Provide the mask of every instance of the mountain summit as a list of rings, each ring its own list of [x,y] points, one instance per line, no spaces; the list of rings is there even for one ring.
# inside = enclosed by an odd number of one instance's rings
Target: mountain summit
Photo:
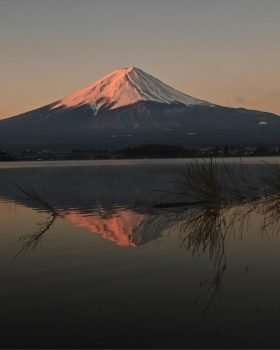
[[[70,150],[74,148],[98,149],[116,149],[147,144],[160,144],[179,145],[187,147],[202,145],[247,144],[266,143],[279,143],[280,123],[280,118],[273,114],[238,108],[229,108],[209,103],[187,95],[167,85],[151,75],[138,68],[129,67],[118,69],[86,87],[61,99],[50,104],[26,113],[0,121],[0,149],[50,148],[60,150]]]
[[[151,101],[161,103],[180,103],[187,106],[194,105],[212,105],[204,101],[194,98],[172,88],[151,75],[136,67],[130,67],[126,68],[121,68],[114,71],[79,91],[69,95],[58,101],[53,107],[53,109],[58,107],[71,108],[88,104],[97,115],[99,109],[105,109],[112,110],[124,106],[131,105],[140,101]]]

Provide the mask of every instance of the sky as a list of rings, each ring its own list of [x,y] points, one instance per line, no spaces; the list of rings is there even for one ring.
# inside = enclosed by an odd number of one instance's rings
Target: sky
[[[280,0],[274,0],[46,0],[0,0],[0,119],[22,113],[53,102],[70,93],[80,89],[119,67],[135,66],[140,68],[175,88],[192,96],[225,106],[242,107],[272,112],[280,115],[280,47],[279,43],[280,25]]]

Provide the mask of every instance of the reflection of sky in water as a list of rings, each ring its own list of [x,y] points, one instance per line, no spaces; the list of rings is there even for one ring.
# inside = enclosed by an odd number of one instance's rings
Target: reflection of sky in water
[[[160,194],[149,192],[160,187],[180,167],[176,166],[152,166],[92,169],[88,168],[72,168],[70,177],[68,169],[23,169],[1,172],[0,195],[6,202],[0,204],[1,233],[0,238],[0,268],[2,287],[0,291],[2,315],[3,344],[36,346],[44,339],[46,346],[77,346],[82,344],[94,346],[111,346],[117,343],[123,346],[139,345],[144,346],[242,346],[279,345],[278,334],[279,304],[279,255],[280,241],[275,228],[265,234],[262,230],[263,216],[252,213],[241,234],[237,224],[228,234],[223,242],[226,266],[224,272],[209,256],[209,247],[203,247],[193,254],[193,247],[183,244],[184,234],[180,220],[170,221],[165,213],[159,213],[151,208],[151,203],[159,199]],[[32,185],[58,209],[59,214],[36,248],[13,259],[22,242],[16,241],[21,237],[37,232],[48,217],[48,213],[32,209],[35,205],[12,193],[8,178]],[[213,302],[203,317],[203,311],[211,297],[215,280],[219,272],[221,278]],[[17,334],[16,338],[11,341],[11,334]]]

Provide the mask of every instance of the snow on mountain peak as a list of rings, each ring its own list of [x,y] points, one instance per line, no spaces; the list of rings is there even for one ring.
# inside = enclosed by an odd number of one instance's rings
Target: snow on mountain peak
[[[79,91],[71,94],[58,101],[51,109],[60,107],[67,108],[73,108],[89,104],[96,114],[101,108],[114,109],[124,106],[133,104],[140,101],[152,101],[160,103],[181,103],[187,106],[194,105],[205,105],[212,106],[211,104],[187,95],[169,86],[138,68],[132,66],[115,70],[104,77],[98,80]]]

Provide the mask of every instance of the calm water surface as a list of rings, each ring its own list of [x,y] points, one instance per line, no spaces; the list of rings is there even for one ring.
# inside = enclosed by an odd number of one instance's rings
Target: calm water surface
[[[0,259],[1,347],[221,347],[280,347],[279,327],[280,321],[280,239],[277,226],[263,230],[263,217],[254,211],[241,230],[239,225],[226,234],[218,232],[213,242],[197,241],[187,244],[185,240],[184,219],[172,213],[154,208],[154,204],[166,201],[164,193],[156,191],[170,188],[168,183],[184,167],[187,160],[146,160],[140,161],[55,162],[11,163],[0,163]],[[263,159],[251,158],[243,162],[253,175],[263,165],[263,161],[280,163],[280,158]]]

